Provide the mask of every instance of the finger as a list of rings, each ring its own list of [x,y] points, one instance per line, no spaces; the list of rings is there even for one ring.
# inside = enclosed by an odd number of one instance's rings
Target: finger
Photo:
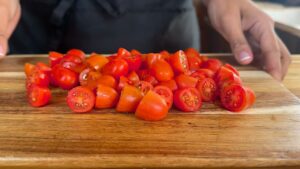
[[[288,71],[288,68],[291,62],[291,57],[290,57],[291,55],[289,51],[280,38],[277,37],[279,45],[279,46],[281,53],[281,61],[282,71],[282,75],[281,80],[283,80],[286,75]]]
[[[231,13],[227,13],[222,19],[220,27],[218,31],[222,34],[222,35],[229,43],[231,47],[231,49],[236,59],[239,63],[244,65],[247,64],[251,63],[253,59],[253,54],[251,49],[245,37],[244,33],[242,29],[240,16],[240,12],[232,10]]]
[[[17,25],[20,19],[21,13],[21,9],[20,5],[18,5],[16,10],[14,14],[10,20],[8,24],[8,26],[6,32],[7,37],[10,37]]]
[[[7,34],[6,34],[9,21],[9,14],[8,9],[4,6],[0,6],[0,22],[1,20],[0,29],[0,58],[2,58],[6,55],[8,46],[7,43],[8,39]]]

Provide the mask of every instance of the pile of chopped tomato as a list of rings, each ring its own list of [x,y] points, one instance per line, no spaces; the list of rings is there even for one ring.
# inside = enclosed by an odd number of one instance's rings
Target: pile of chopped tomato
[[[68,90],[67,103],[72,111],[78,113],[90,112],[93,108],[98,109],[102,109],[115,108],[117,112],[124,113],[135,113],[135,116],[141,119],[151,121],[163,120],[173,106],[178,109],[184,112],[192,112],[201,110],[202,102],[210,102],[221,101],[221,105],[226,109],[235,112],[241,111],[253,105],[255,101],[255,95],[252,89],[243,85],[238,71],[232,66],[228,64],[223,64],[220,60],[209,58],[202,56],[194,49],[190,48],[184,51],[181,50],[171,54],[166,51],[155,53],[142,54],[136,50],[129,51],[123,48],[119,48],[116,54],[107,57],[99,54],[93,53],[88,58],[82,50],[73,49],[64,54],[56,52],[49,52],[49,64],[39,62],[36,65],[25,63],[26,83],[28,102],[35,107],[40,107],[48,104],[51,98],[50,86]]]

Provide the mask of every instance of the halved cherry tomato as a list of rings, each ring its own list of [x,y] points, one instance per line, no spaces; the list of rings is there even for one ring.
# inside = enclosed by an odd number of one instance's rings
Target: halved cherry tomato
[[[173,101],[173,94],[171,90],[167,87],[158,85],[159,86],[154,87],[153,91],[158,94],[164,98],[167,104],[169,109],[172,107]]]
[[[86,64],[85,64],[83,59],[79,56],[68,54],[66,54],[62,59],[60,63],[63,67],[71,70],[77,73],[79,73],[85,69],[86,68]]]
[[[150,83],[146,81],[139,81],[137,85],[136,86],[142,93],[144,95],[148,94],[146,93],[153,89],[153,85]]]
[[[27,78],[28,77],[33,74],[35,67],[35,65],[29,63],[25,63],[24,67],[24,71]]]
[[[47,65],[45,63],[41,62],[37,62],[36,64],[36,68],[39,69],[44,72],[50,75],[52,69]]]
[[[54,67],[55,65],[60,63],[64,55],[61,53],[53,51],[50,51],[49,54],[48,58],[49,56],[49,63],[50,67]]]
[[[247,101],[248,103],[247,108],[251,107],[254,103],[256,99],[256,97],[254,92],[251,88],[247,87],[244,87],[244,88],[246,91],[247,97]]]
[[[174,73],[172,69],[172,68],[169,63],[162,59],[161,59],[157,61],[156,60],[155,64],[152,65],[151,69],[154,76],[158,81],[167,81],[173,79],[174,75]]]
[[[131,56],[131,53],[127,50],[124,48],[119,48],[117,52],[117,56],[118,58],[129,57]]]
[[[158,82],[156,78],[154,76],[150,75],[145,78],[143,80],[150,83],[150,84],[154,86],[158,84]]]
[[[138,74],[134,71],[133,71],[129,73],[127,77],[133,84],[137,84],[140,80]]]
[[[216,74],[215,79],[216,82],[219,88],[221,89],[229,85],[236,84],[241,84],[242,82],[239,76],[238,76],[232,71],[226,67],[224,66],[222,66]]]
[[[38,85],[34,85],[30,86],[27,92],[28,101],[31,106],[35,107],[39,107],[44,106],[49,103],[49,102],[51,98],[51,90],[50,92],[49,88],[37,86]]]
[[[170,57],[170,53],[168,51],[164,50],[159,53],[163,56],[161,57],[166,60],[167,61],[168,61]]]
[[[86,86],[88,82],[88,75],[90,71],[91,73],[92,69],[91,68],[87,68],[85,69],[80,73],[79,77],[79,81],[81,86]]]
[[[247,108],[247,97],[246,90],[240,85],[230,85],[221,90],[221,102],[224,108],[226,108],[226,109],[234,112],[238,112],[243,110]]]
[[[163,119],[167,116],[168,112],[168,107],[163,97],[156,93],[152,91],[149,91],[143,98],[140,102],[136,110],[135,115],[137,118],[148,121],[158,121]]]
[[[90,71],[88,74],[87,79],[87,83],[86,85],[82,85],[92,90],[93,91],[95,90],[99,83],[99,80],[102,76],[100,72],[94,71]]]
[[[157,85],[159,85],[168,87],[171,91],[174,91],[178,89],[178,87],[176,81],[172,79],[172,80],[161,82]]]
[[[141,55],[143,54],[139,51],[135,49],[133,49],[130,51],[131,55]]]
[[[202,63],[202,60],[201,60],[199,52],[193,48],[189,48],[185,50],[185,54],[186,54],[189,66],[190,71],[191,70],[195,70],[199,69]]]
[[[181,50],[178,51],[174,54],[170,56],[169,61],[175,73],[187,73],[189,71],[189,67],[187,57],[183,51]]]
[[[28,76],[26,81],[27,85],[26,85],[27,87],[31,85],[35,85],[41,87],[48,87],[50,83],[50,77],[49,73],[45,72],[40,69],[35,67],[31,75],[30,73],[30,76]]]
[[[240,76],[239,72],[236,70],[238,69],[236,69],[231,65],[230,64],[226,64],[223,66],[229,69],[238,76]]]
[[[74,88],[68,92],[67,101],[67,103],[69,107],[73,112],[78,113],[84,113],[88,112],[92,110],[95,104],[95,96],[93,92],[89,89],[85,87],[81,86],[79,86]]]
[[[123,59],[115,59],[113,60],[112,60],[108,63],[102,68],[102,73],[107,75],[111,75],[117,79],[119,79],[121,75],[122,76],[126,76],[128,74],[129,66],[128,68],[128,63]]]
[[[117,86],[117,82],[116,80],[113,76],[107,75],[103,75],[101,76],[97,79],[97,83],[100,84],[108,86],[114,88],[115,90]]]
[[[176,75],[175,80],[177,84],[178,88],[196,87],[198,80],[198,79],[191,76],[190,76],[183,74],[181,74],[177,76]]]
[[[67,54],[70,55],[78,56],[82,59],[86,58],[85,57],[85,53],[81,50],[77,49],[72,49],[68,51]]]
[[[130,53],[130,52],[123,48],[119,48],[118,50],[117,57],[123,59],[128,63],[129,71],[135,71],[139,70],[139,67],[140,69],[142,63],[142,59],[141,54],[134,54],[134,55]]]
[[[92,55],[88,58],[86,60],[87,65],[91,68],[92,68],[97,71],[100,71],[104,65],[108,63],[110,61],[107,58],[99,54],[94,54]]]
[[[127,77],[123,76],[121,76],[119,80],[119,82],[117,88],[117,89],[119,92],[122,91],[123,88],[127,85],[132,85],[132,83]]]
[[[76,86],[78,85],[78,74],[70,70],[65,68],[60,65],[55,65],[52,70],[52,76],[53,80],[55,83],[56,84],[63,89],[67,90],[71,89]]]
[[[202,69],[199,69],[194,72],[193,72],[191,76],[195,77],[200,76],[200,74],[204,75],[204,77],[209,78],[214,78],[215,74],[216,73],[209,69],[200,68]]]
[[[204,62],[202,64],[201,68],[204,68],[212,70],[213,72],[217,72],[220,68],[222,66],[222,62],[220,60],[216,59],[209,59]]]
[[[159,53],[150,53],[146,54],[146,64],[147,68],[151,68],[154,63],[158,60],[162,59],[162,55]]]
[[[127,85],[126,85],[121,92],[120,98],[118,103],[116,109],[118,112],[135,112],[136,109],[139,103],[143,97],[143,96],[140,90],[133,86]]]
[[[183,88],[185,89],[180,89],[174,92],[174,103],[175,107],[182,111],[187,112],[191,112],[196,111],[200,109],[202,105],[202,102],[201,97],[199,91],[195,88]]]
[[[197,88],[201,96],[202,100],[203,101],[210,102],[215,100],[217,96],[217,86],[214,80],[210,78],[206,78],[201,80],[198,82],[196,89]]]
[[[97,87],[96,96],[95,104],[95,108],[102,109],[107,108],[111,108],[115,106],[118,100],[118,94],[116,90],[114,88],[107,86],[99,84]]]

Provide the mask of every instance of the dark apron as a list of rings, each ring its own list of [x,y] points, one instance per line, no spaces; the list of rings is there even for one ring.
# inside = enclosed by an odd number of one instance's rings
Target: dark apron
[[[16,29],[9,42],[10,48],[10,53],[46,53],[50,50],[54,50],[64,52],[72,48],[78,48],[90,53],[90,52],[109,53],[116,51],[120,47],[124,47],[128,49],[137,49],[143,52],[157,52],[165,49],[172,52],[180,49],[184,49],[190,47],[199,48],[199,29],[195,11],[193,5],[192,0],[21,0],[22,16],[20,21]]]

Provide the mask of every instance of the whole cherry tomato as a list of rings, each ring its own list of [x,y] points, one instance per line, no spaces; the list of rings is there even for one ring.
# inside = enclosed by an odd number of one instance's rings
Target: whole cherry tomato
[[[139,103],[143,97],[143,96],[140,90],[133,86],[127,85],[122,89],[119,101],[117,105],[116,110],[119,112],[126,112],[128,113],[135,112],[136,109]]]
[[[63,89],[67,90],[71,89],[76,86],[78,85],[78,74],[70,70],[65,68],[60,65],[55,65],[52,70],[52,76],[53,80],[55,83],[56,84]]]
[[[82,50],[76,49],[72,49],[68,51],[67,54],[70,55],[78,56],[82,59],[85,59],[85,54]]]
[[[63,67],[68,69],[74,72],[79,73],[83,71],[86,67],[86,64],[85,64],[83,59],[79,56],[69,54],[65,54],[60,63]]]

